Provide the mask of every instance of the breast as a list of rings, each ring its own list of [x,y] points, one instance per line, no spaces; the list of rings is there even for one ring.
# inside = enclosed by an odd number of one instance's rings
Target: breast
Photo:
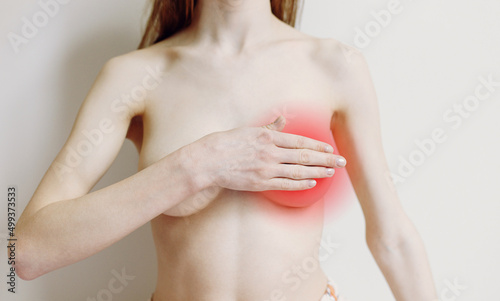
[[[178,148],[190,143],[214,131],[221,131],[242,126],[261,126],[271,123],[281,114],[286,118],[286,124],[283,132],[300,135],[328,143],[336,148],[330,128],[332,112],[326,101],[315,100],[308,103],[302,98],[296,101],[291,100],[269,104],[261,103],[253,105],[252,109],[245,112],[228,114],[223,118],[218,114],[207,114],[208,110],[199,110],[200,113],[189,111],[187,105],[177,107],[176,114],[164,118],[164,113],[160,114],[161,110],[153,111],[145,123],[145,145],[141,154],[146,162],[150,164]],[[317,183],[314,188],[300,191],[267,191],[256,193],[261,197],[282,206],[293,207],[305,207],[310,206],[321,199],[327,192],[330,185],[335,180],[336,174],[332,177],[316,179]],[[204,209],[220,197],[225,189],[218,187],[209,187],[185,199],[177,206],[164,213],[171,216],[188,216],[196,213]],[[183,132],[174,131],[186,116],[190,116],[189,126],[183,126]],[[154,140],[154,145],[150,143]]]
[[[261,124],[266,124],[276,119],[279,115],[283,115],[286,119],[286,124],[282,132],[304,136],[310,138],[327,143],[333,146],[335,152],[337,155],[336,147],[332,133],[330,129],[331,113],[329,110],[323,110],[304,104],[293,106],[287,106],[281,111],[275,111]],[[335,175],[331,177],[315,179],[317,183],[315,187],[305,190],[294,191],[272,190],[260,192],[262,195],[271,201],[283,206],[294,207],[304,207],[312,205],[321,199],[328,191],[331,185],[335,180]]]

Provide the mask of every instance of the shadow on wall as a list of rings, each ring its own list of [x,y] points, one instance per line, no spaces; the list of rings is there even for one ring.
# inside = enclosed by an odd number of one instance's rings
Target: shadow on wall
[[[148,223],[125,238],[103,251],[80,262],[48,274],[36,280],[37,286],[46,288],[37,295],[41,300],[118,300],[129,301],[144,300],[148,298],[154,290],[156,282],[156,257],[151,232]],[[56,115],[60,118],[54,131],[54,136],[67,138],[72,127],[78,111],[93,83],[99,71],[107,60],[115,56],[129,52],[135,49],[138,44],[138,37],[126,35],[123,28],[107,29],[89,33],[81,38],[76,45],[67,45],[67,56],[64,60],[64,66],[60,71],[60,87],[59,106],[54,109],[59,111]],[[132,175],[137,172],[138,155],[132,143],[127,140],[115,161],[106,174],[93,190],[99,189],[110,185]],[[24,283],[29,287],[33,284]]]

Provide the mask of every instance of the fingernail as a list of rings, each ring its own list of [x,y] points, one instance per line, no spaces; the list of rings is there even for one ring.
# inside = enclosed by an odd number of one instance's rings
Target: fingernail
[[[328,145],[326,146],[325,147],[325,152],[332,153],[334,152],[332,151],[334,151],[332,146]]]
[[[346,160],[344,158],[340,157],[341,158],[337,158],[336,161],[336,165],[342,167],[344,167],[346,164]]]
[[[334,175],[335,171],[333,168],[328,168],[327,171],[327,175],[331,176]]]
[[[314,187],[316,185],[316,181],[314,180],[309,180],[308,183],[309,187]]]

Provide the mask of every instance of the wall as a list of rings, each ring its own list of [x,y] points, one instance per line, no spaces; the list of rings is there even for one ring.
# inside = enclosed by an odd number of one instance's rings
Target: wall
[[[409,0],[341,1],[308,1],[305,6],[301,30],[320,37],[332,37],[359,48],[367,59],[377,91],[380,108],[383,142],[391,171],[395,176],[398,193],[406,211],[416,226],[425,242],[441,301],[500,300],[498,289],[500,262],[500,189],[498,185],[500,120],[500,86],[494,87],[490,95],[481,100],[476,99],[476,87],[489,77],[500,85],[500,41],[498,33],[500,26],[500,2],[491,0],[469,1],[413,1]],[[336,251],[322,266],[337,282],[349,300],[394,300],[364,241],[364,218],[356,199],[352,195],[337,215],[330,217],[324,233],[325,239],[329,236],[337,245]],[[427,153],[420,151],[418,144],[427,146]],[[433,132],[441,136],[432,143]],[[462,116],[459,112],[459,105],[464,106]]]

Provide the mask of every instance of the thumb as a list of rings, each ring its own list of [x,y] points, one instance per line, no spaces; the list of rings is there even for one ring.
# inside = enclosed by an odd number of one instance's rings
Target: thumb
[[[285,117],[281,115],[275,120],[275,121],[269,124],[263,126],[261,127],[269,129],[271,130],[282,131],[285,126],[286,122]]]

